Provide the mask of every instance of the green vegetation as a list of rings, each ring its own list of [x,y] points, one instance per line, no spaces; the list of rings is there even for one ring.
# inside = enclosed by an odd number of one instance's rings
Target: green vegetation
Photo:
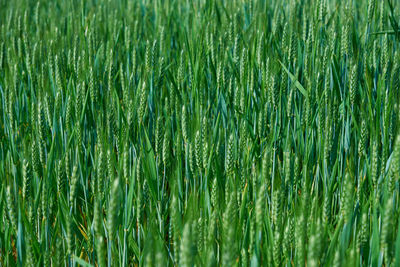
[[[0,0],[0,266],[328,266],[400,266],[400,128],[400,101],[399,6],[396,1],[274,0],[136,0],[66,0],[62,1]]]

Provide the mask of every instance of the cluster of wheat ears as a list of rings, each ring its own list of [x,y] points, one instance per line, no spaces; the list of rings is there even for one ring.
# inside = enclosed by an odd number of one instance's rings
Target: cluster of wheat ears
[[[400,126],[400,103],[399,4],[392,0],[341,1],[337,0],[67,0],[0,0],[0,266],[361,266],[400,266],[400,260]]]

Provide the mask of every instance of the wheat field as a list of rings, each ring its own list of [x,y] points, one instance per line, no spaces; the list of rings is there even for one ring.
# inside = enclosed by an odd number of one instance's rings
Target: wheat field
[[[400,4],[394,0],[185,0],[0,0],[0,266],[332,266],[400,266],[400,126]]]

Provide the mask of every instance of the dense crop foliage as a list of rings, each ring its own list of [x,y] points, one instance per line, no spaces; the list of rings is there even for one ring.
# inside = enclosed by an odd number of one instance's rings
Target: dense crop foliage
[[[12,1],[0,0],[0,266],[174,266],[332,266],[400,266],[399,198],[400,158],[400,69],[398,8],[393,1],[268,0],[165,0]]]

